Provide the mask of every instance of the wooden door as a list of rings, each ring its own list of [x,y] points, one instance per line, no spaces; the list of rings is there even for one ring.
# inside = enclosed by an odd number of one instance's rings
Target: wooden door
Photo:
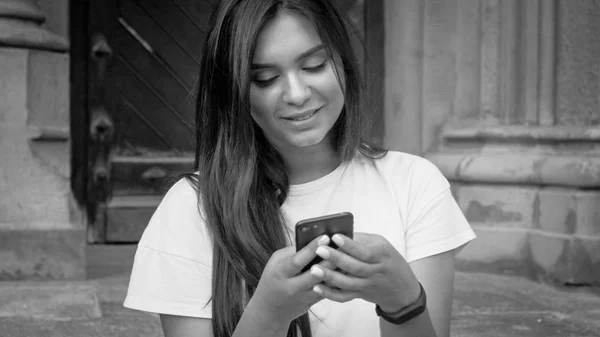
[[[85,70],[87,79],[86,106],[88,137],[84,137],[87,148],[84,152],[86,161],[85,184],[81,199],[86,201],[90,225],[89,242],[137,242],[164,193],[179,173],[192,170],[195,144],[193,110],[195,102],[195,88],[203,42],[207,28],[207,22],[217,0],[89,0],[84,10],[88,20],[77,18],[85,22],[88,50]],[[340,0],[364,38],[370,26],[364,20],[370,18],[361,0]],[[110,156],[105,149],[106,143],[111,145]],[[380,76],[369,72],[371,79]]]
[[[102,189],[95,177],[104,165],[106,186],[105,196],[89,198],[88,212],[93,214],[89,240],[99,242],[136,242],[173,177],[181,172],[192,170],[195,142],[193,109],[195,102],[194,90],[208,18],[214,6],[209,0],[107,0],[89,2],[89,34],[90,44],[88,108],[90,112],[90,128],[92,135],[89,150],[91,195]],[[93,139],[96,125],[110,129],[111,154],[104,160]]]

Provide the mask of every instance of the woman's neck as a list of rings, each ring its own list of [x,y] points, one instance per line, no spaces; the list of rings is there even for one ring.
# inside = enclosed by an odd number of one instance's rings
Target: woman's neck
[[[324,139],[321,143],[305,148],[286,148],[279,151],[287,168],[290,184],[301,184],[316,180],[334,171],[339,165],[341,160],[332,142],[328,139]]]

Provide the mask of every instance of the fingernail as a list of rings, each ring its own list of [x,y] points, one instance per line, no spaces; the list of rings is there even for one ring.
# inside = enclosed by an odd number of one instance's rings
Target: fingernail
[[[323,270],[316,266],[312,266],[310,270],[311,274],[317,277],[321,278],[325,275],[324,274]]]
[[[325,235],[320,239],[318,241],[318,245],[326,245],[328,244],[330,240],[328,236],[326,235]]]
[[[337,234],[333,236],[332,239],[337,246],[340,247],[344,244],[344,242],[343,238],[339,235],[338,236]]]
[[[314,287],[313,285],[313,291],[320,295],[324,293],[323,292],[321,288],[319,286],[315,285]]]
[[[321,258],[325,259],[329,258],[329,252],[323,247],[318,247],[316,251],[316,254],[320,256]]]

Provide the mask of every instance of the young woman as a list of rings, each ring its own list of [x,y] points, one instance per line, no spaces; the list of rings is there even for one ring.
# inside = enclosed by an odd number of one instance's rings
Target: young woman
[[[344,18],[331,0],[221,0],[212,16],[201,63],[197,109],[197,173],[178,182],[169,190],[152,218],[138,246],[125,307],[159,314],[166,337],[339,336],[448,336],[452,302],[455,252],[475,237],[451,194],[448,182],[434,165],[419,157],[399,152],[376,150],[363,141],[361,130],[366,111],[361,111],[360,77]],[[339,212],[351,212],[354,216],[354,240],[340,235],[319,237],[296,253],[293,227],[299,220]],[[325,260],[304,273],[300,271],[317,255]],[[340,247],[337,251],[327,246],[331,239]]]

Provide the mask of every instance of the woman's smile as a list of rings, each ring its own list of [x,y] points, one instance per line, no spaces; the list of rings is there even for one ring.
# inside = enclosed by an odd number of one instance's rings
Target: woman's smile
[[[319,124],[319,113],[322,107],[321,108],[313,109],[300,113],[291,115],[288,117],[282,117],[281,119],[283,122],[283,127],[293,129],[300,130],[304,130],[312,128]]]
[[[305,112],[303,112],[284,117],[281,117],[284,119],[294,121],[303,121],[308,119],[314,116],[320,109],[321,108],[317,108],[315,109],[311,109]]]

